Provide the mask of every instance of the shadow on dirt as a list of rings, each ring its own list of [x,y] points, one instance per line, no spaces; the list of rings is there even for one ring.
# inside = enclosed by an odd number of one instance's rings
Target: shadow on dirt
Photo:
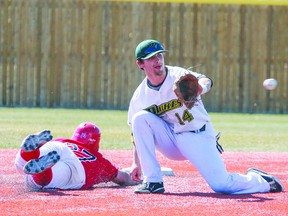
[[[207,197],[218,199],[227,199],[232,200],[230,199],[238,200],[242,202],[262,202],[274,200],[273,198],[261,197],[261,194],[243,194],[239,195],[223,194],[216,193],[210,192],[194,192],[190,193],[164,193],[164,195],[177,196],[184,197],[188,196],[195,197],[202,197],[209,198]]]

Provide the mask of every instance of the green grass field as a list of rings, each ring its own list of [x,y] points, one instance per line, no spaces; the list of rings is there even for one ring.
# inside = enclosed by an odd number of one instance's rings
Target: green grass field
[[[102,133],[101,144],[101,149],[119,149],[128,150],[133,148],[130,142],[130,129],[127,123],[127,111],[88,110],[72,109],[56,109],[26,108],[0,108],[0,148],[18,148],[23,138],[29,134],[40,131],[44,129],[50,129],[54,137],[70,137],[78,124],[84,121],[90,121],[96,123],[100,128]],[[254,114],[209,113],[216,132],[221,131],[222,135],[220,142],[226,151],[265,152],[269,151],[274,152],[288,152],[288,115]]]

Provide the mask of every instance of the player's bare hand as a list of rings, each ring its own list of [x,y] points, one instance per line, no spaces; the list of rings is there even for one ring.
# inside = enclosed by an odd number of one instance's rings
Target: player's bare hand
[[[123,170],[118,170],[118,173],[116,177],[112,180],[113,182],[122,186],[133,186],[139,184],[139,182],[133,181],[131,177],[129,172],[127,170],[121,169]]]
[[[130,171],[130,175],[133,181],[140,182],[142,181],[141,167],[137,166],[132,166]]]

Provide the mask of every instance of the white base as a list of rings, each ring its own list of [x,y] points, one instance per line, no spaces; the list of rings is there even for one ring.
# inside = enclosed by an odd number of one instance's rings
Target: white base
[[[174,171],[170,168],[166,167],[161,167],[161,171],[163,176],[175,176],[175,175]],[[121,169],[121,171],[128,172],[129,174],[130,170],[130,167],[125,168]]]

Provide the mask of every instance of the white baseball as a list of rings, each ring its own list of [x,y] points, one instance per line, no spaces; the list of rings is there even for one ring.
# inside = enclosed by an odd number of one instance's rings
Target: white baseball
[[[263,86],[266,90],[274,90],[277,86],[278,83],[276,79],[270,78],[265,80],[264,79]]]

